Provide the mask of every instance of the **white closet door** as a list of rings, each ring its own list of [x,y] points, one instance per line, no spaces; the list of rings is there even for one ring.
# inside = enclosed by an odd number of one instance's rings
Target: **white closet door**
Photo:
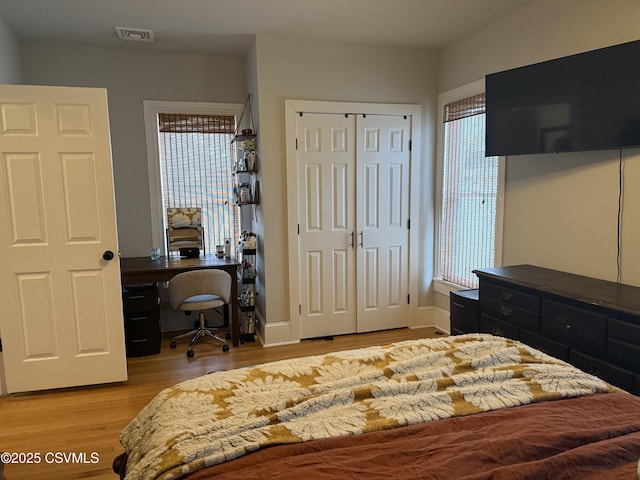
[[[400,116],[370,115],[357,115],[357,174],[356,199],[358,248],[357,253],[357,277],[358,281],[357,298],[357,332],[364,332],[408,326],[408,246],[410,139],[410,118]]]
[[[7,388],[9,393],[120,381],[127,379],[113,183],[106,90],[61,87],[12,86],[4,85],[0,87],[0,285],[0,323]]]
[[[356,293],[354,232],[355,228],[355,119],[354,115],[316,114],[305,114],[297,117],[298,222],[299,226],[300,312],[300,338],[311,338],[356,332]]]

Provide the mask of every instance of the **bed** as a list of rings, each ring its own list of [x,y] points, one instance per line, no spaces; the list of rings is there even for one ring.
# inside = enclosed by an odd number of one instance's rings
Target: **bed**
[[[114,460],[114,471],[126,479],[307,479],[331,480],[355,478],[502,479],[639,479],[640,439],[640,398],[622,391],[570,365],[516,341],[483,333],[418,340],[268,363],[240,369],[218,372],[182,382],[159,393],[125,428],[119,437],[125,451]]]

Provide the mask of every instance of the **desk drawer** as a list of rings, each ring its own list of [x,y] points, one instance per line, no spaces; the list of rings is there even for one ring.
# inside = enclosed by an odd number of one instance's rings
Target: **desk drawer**
[[[542,312],[541,321],[543,333],[550,335],[558,339],[566,341],[569,345],[585,347],[590,350],[603,354],[606,350],[608,317],[605,315],[544,299],[542,303]]]
[[[159,298],[158,289],[156,284],[152,284],[148,285],[126,285],[122,287],[123,297],[123,308],[124,312],[141,312],[157,310],[159,307]]]
[[[511,305],[536,313],[540,313],[540,299],[538,296],[526,293],[485,280],[480,282],[481,302],[484,302],[484,297],[491,297],[501,302],[507,302]]]
[[[135,357],[156,354],[160,353],[161,345],[161,337],[159,332],[156,334],[151,334],[144,337],[126,340],[125,344],[126,350],[126,355],[129,357]]]
[[[149,335],[154,334],[160,334],[160,316],[159,312],[144,312],[140,313],[129,313],[125,314],[125,335],[127,339],[133,339],[144,338]]]

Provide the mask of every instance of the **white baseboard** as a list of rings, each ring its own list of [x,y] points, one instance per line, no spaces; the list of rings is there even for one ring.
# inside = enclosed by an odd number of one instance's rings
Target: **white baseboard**
[[[428,306],[426,307],[418,307],[416,313],[414,320],[409,326],[410,328],[433,327],[450,335],[450,323],[449,312],[436,306]]]
[[[415,328],[434,327],[450,335],[450,325],[449,312],[436,306],[418,307],[413,320],[408,324],[409,328]],[[291,339],[291,326],[289,322],[263,323],[263,319],[260,319],[259,337],[264,347],[269,347],[299,343],[301,339]]]

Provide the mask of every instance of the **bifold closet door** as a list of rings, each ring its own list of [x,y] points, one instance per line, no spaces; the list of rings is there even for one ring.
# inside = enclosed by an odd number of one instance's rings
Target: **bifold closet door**
[[[356,332],[355,226],[355,115],[305,114],[297,117],[298,187],[298,207],[300,290],[300,302],[301,338],[311,338]]]
[[[403,327],[408,326],[408,278],[409,214],[410,118],[401,116],[371,115],[357,115],[356,227],[358,240],[357,257],[357,332],[364,332]]]
[[[300,290],[300,339],[403,327],[408,324],[408,227],[410,139],[410,119],[403,116],[319,114],[305,113],[297,117],[296,128],[297,141],[298,201],[298,247]]]

